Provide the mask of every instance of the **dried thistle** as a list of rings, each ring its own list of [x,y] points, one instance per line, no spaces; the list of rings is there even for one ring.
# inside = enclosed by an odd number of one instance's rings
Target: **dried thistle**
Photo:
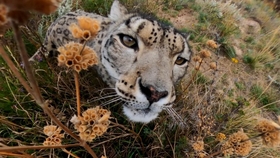
[[[222,133],[218,133],[216,136],[216,140],[220,142],[221,142],[226,139],[226,135]]]
[[[88,109],[84,112],[83,111],[82,116],[76,116],[72,117],[71,121],[74,125],[74,127],[79,133],[80,138],[83,140],[90,142],[98,136],[105,134],[103,133],[107,131],[110,121],[109,123],[109,119],[111,112],[105,109],[101,109],[98,105],[97,107]]]
[[[217,49],[218,47],[217,43],[213,40],[208,40],[206,43],[206,45],[210,47],[210,48]]]
[[[73,68],[75,71],[80,72],[83,68],[84,70],[88,69],[89,66],[92,66],[98,63],[98,58],[94,50],[93,51],[90,47],[82,45],[82,44],[71,42],[69,42],[69,43],[65,45],[58,48],[58,50],[60,53],[58,57],[57,56],[58,61],[58,65],[61,66],[65,65],[66,66],[69,68]]]
[[[199,158],[203,158],[207,157],[208,154],[205,152],[198,152],[197,154],[196,152],[196,157]]]
[[[194,151],[199,152],[204,150],[204,142],[202,141],[196,141],[196,142],[192,144],[192,146],[194,150]]]
[[[79,16],[78,18],[77,16],[78,24],[79,25],[75,24],[71,24],[69,28],[73,36],[73,37],[85,40],[86,41],[96,37],[97,34],[100,29],[100,25],[99,21],[96,20],[89,17],[83,16]]]
[[[60,139],[64,137],[64,134],[60,134],[61,132],[61,128],[53,125],[48,125],[50,126],[45,126],[43,131],[45,135],[47,135],[48,136],[44,142],[43,143],[44,146],[61,145],[62,140]]]
[[[193,59],[195,62],[201,62],[203,60],[199,57],[201,56],[194,56]]]
[[[217,69],[217,65],[216,62],[211,62],[209,66],[210,66],[210,69],[216,70]]]
[[[274,122],[270,120],[266,119],[261,119],[258,123],[256,127],[256,128],[258,132],[262,133],[262,135],[263,143],[268,146],[275,147],[280,144],[280,126]]]
[[[94,37],[95,37],[100,29],[100,22],[96,20],[89,17],[83,16],[79,16],[78,18],[77,16],[78,22],[78,23],[81,29],[84,30],[88,30],[93,38]]]
[[[221,148],[225,156],[226,155],[230,155],[235,154],[240,156],[244,156],[248,155],[252,148],[252,142],[250,141],[248,136],[242,131],[239,131],[229,136],[228,142],[227,140],[222,146],[222,148]]]
[[[204,49],[200,51],[200,56],[203,60],[203,58],[207,58],[211,56],[211,52],[209,50],[205,49]]]

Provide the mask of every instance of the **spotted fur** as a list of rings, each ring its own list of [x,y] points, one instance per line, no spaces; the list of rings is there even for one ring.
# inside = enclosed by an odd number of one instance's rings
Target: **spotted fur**
[[[86,44],[92,48],[98,53],[100,61],[98,67],[98,72],[103,79],[110,87],[114,87],[117,93],[125,103],[123,105],[124,114],[132,121],[146,123],[156,118],[161,111],[166,107],[172,105],[175,99],[175,92],[174,85],[185,73],[191,56],[191,52],[185,36],[172,27],[163,25],[159,22],[136,14],[129,14],[125,8],[116,0],[115,0],[111,8],[110,15],[106,17],[91,13],[87,13],[80,10],[66,14],[55,21],[48,30],[44,46],[47,50],[46,53],[54,54],[58,47],[70,41],[78,41],[73,37],[68,29],[71,23],[77,23],[77,16],[87,16],[98,20],[101,24],[101,29],[96,38]]]

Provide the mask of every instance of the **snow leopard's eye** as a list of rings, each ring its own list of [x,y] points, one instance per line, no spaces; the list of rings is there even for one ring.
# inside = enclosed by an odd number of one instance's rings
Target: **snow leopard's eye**
[[[185,64],[188,60],[184,58],[180,57],[176,57],[178,58],[176,59],[175,64],[180,65],[181,65]]]
[[[120,36],[120,40],[124,46],[129,47],[127,48],[137,49],[138,47],[138,45],[136,39],[135,39],[132,37],[128,35],[122,34],[118,35]]]

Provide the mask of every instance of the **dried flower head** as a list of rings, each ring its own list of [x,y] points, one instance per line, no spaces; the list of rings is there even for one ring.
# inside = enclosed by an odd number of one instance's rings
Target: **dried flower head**
[[[78,25],[74,23],[70,25],[69,29],[71,32],[73,36],[73,37],[85,40],[88,40],[93,38],[96,37],[97,34],[100,29],[100,25],[99,21],[96,20],[89,17],[83,16],[79,16],[78,18],[77,16],[78,24]]]
[[[211,52],[209,50],[205,49],[204,49],[200,51],[200,57],[203,58],[207,58],[211,56]]]
[[[86,141],[90,142],[98,136],[105,134],[103,133],[107,131],[110,121],[109,123],[109,119],[111,112],[105,109],[101,109],[98,105],[97,107],[88,109],[84,112],[83,111],[82,116],[76,116],[72,117],[71,122],[75,125],[74,127],[79,133],[80,138]]]
[[[222,133],[218,133],[216,136],[216,140],[220,142],[221,142],[226,139],[226,135]]]
[[[213,40],[208,40],[206,43],[206,45],[210,47],[211,48],[215,49],[219,47],[218,46],[217,43]]]
[[[82,44],[71,42],[69,42],[69,43],[65,45],[58,48],[58,50],[60,53],[57,58],[58,60],[58,64],[59,66],[64,65],[68,67],[69,68],[73,68],[75,71],[80,72],[83,68],[84,70],[88,69],[89,66],[92,66],[98,63],[98,59],[96,54],[95,51],[90,48],[90,47],[82,45]]]
[[[201,56],[194,56],[193,59],[195,62],[201,62],[203,60],[199,57]]]
[[[44,142],[43,143],[44,146],[59,145],[61,145],[62,140],[60,139],[64,137],[64,134],[61,134],[61,128],[58,127],[53,125],[48,125],[50,126],[45,126],[43,131],[45,135],[47,135],[48,136]]]
[[[258,132],[262,133],[262,135],[263,143],[268,146],[275,147],[280,144],[280,126],[274,122],[270,120],[266,119],[260,119],[258,123],[256,127],[256,128]]]
[[[194,150],[194,151],[199,152],[204,150],[204,142],[202,141],[196,141],[196,142],[192,144],[192,146]]]
[[[210,66],[210,69],[216,70],[217,68],[217,63],[215,62],[211,62],[209,66]]]
[[[252,144],[247,135],[242,131],[239,131],[229,136],[228,142],[227,140],[222,146],[222,148],[224,155],[230,155],[235,154],[240,156],[244,156],[248,155],[252,148]]]
[[[2,25],[6,23],[7,23],[7,7],[5,5],[1,4],[0,5],[0,25]]]
[[[198,158],[203,158],[207,157],[208,154],[205,152],[198,152],[198,154],[197,152],[195,156]]]
[[[95,19],[93,19],[89,17],[84,16],[80,16],[76,18],[78,19],[78,23],[81,29],[84,30],[88,30],[90,32],[91,36],[95,37],[96,35],[100,29],[100,22]]]

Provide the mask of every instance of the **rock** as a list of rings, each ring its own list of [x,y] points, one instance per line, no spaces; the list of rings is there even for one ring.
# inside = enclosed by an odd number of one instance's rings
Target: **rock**
[[[250,34],[256,34],[260,33],[261,29],[261,27],[259,23],[259,22],[256,21],[252,19],[244,19],[246,18],[242,19],[240,23],[240,27],[241,33]]]

